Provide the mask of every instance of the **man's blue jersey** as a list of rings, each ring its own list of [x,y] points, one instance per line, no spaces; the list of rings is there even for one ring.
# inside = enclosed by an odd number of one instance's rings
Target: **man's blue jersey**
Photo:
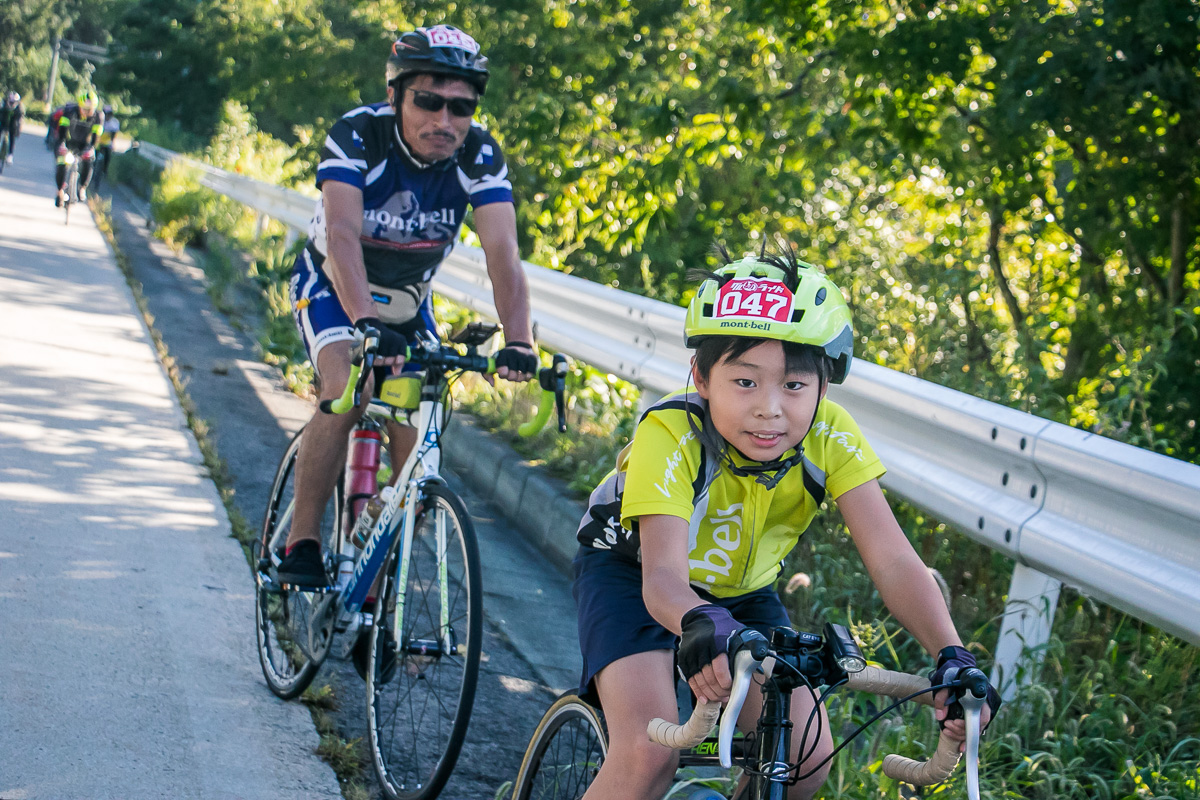
[[[473,207],[514,200],[503,154],[497,142],[481,127],[473,123],[463,146],[453,157],[430,166],[414,159],[398,133],[394,109],[386,102],[355,108],[333,125],[326,139],[317,173],[318,188],[328,181],[348,183],[363,191],[364,209],[361,238],[367,275],[371,284],[393,288],[428,282],[456,240],[468,203]],[[309,231],[309,251],[318,270],[327,255],[326,223],[323,201],[319,201]]]

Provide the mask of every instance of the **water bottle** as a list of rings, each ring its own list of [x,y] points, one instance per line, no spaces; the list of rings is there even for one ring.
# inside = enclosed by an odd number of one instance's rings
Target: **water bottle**
[[[381,435],[378,431],[361,429],[355,429],[352,433],[347,455],[344,482],[346,506],[345,528],[351,527],[370,498],[377,492],[377,475],[380,464]]]
[[[350,538],[353,544],[359,548],[365,547],[381,511],[394,494],[395,488],[389,485],[384,487],[379,494],[370,498],[359,516],[351,533]]]

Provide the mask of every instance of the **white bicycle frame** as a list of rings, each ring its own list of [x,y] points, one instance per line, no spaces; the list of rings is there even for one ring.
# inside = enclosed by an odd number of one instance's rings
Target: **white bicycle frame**
[[[407,477],[403,484],[405,490],[394,492],[381,510],[365,545],[357,556],[355,569],[346,586],[338,589],[347,602],[345,609],[351,613],[361,612],[362,601],[353,598],[366,592],[355,592],[363,579],[373,583],[387,552],[378,552],[380,543],[386,541],[390,550],[393,516],[402,509],[400,556],[397,567],[397,602],[393,622],[393,641],[400,643],[404,614],[404,587],[407,583],[416,519],[416,511],[423,485],[432,481],[440,481],[441,452],[439,442],[442,431],[443,403],[438,399],[427,399],[423,394],[416,415],[416,428],[421,434],[421,439],[409,454],[399,474]],[[444,653],[450,653],[452,647],[448,605],[449,593],[446,553],[447,545],[446,519],[442,514],[436,517],[436,541],[439,589],[439,635]],[[398,421],[392,408],[372,399],[371,407],[377,415]],[[343,551],[356,549],[346,538],[343,542]],[[373,562],[379,562],[379,566],[371,568]]]

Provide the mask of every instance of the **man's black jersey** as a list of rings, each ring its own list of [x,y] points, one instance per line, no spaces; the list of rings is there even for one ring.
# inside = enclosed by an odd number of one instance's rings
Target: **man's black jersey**
[[[454,246],[466,208],[514,200],[503,154],[497,142],[481,127],[473,123],[462,148],[451,158],[430,166],[414,159],[397,131],[395,112],[387,102],[356,108],[334,124],[325,141],[317,174],[318,188],[326,181],[337,181],[355,186],[363,191],[364,211],[361,239],[367,275],[371,284],[392,288],[427,282]],[[309,231],[309,250],[318,268],[327,256],[326,223],[323,201],[319,201]]]
[[[95,145],[102,131],[104,120],[104,113],[98,109],[89,117],[84,117],[82,109],[75,102],[66,106],[58,121],[58,142],[65,142],[71,149],[80,150]]]

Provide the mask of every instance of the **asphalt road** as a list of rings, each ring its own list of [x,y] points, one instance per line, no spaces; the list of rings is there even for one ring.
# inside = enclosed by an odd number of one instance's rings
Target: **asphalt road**
[[[306,707],[280,702],[263,689],[252,637],[253,596],[242,551],[230,537],[229,522],[123,278],[86,205],[74,209],[68,226],[53,204],[53,159],[28,133],[0,178],[0,798],[337,798],[341,795],[333,771],[313,753],[318,740]]]
[[[575,684],[580,663],[574,629],[574,606],[566,579],[451,471],[450,485],[462,495],[475,520],[484,564],[485,631],[480,683],[470,730],[457,768],[441,797],[453,799],[493,798],[504,783],[514,778],[530,734],[556,693]],[[141,202],[120,192],[112,198],[118,245],[144,292],[149,309],[171,355],[187,378],[187,389],[229,469],[235,491],[234,502],[248,521],[259,524],[277,463],[291,434],[309,418],[313,407],[284,388],[276,370],[259,362],[252,339],[214,308],[204,288],[203,273],[187,253],[175,253],[149,235]],[[339,704],[336,716],[343,739],[360,740],[365,754],[365,686],[349,662],[329,659],[316,681],[332,685]],[[377,792],[369,766],[364,768],[362,779]],[[229,295],[228,306],[247,305]],[[456,446],[451,435],[445,447]]]

